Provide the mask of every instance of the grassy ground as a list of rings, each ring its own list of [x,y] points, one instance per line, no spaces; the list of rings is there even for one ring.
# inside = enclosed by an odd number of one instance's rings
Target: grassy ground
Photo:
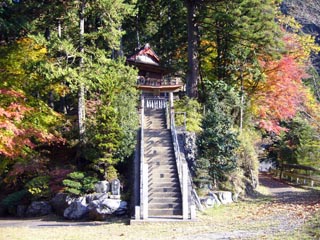
[[[244,239],[248,238],[257,239],[320,239],[319,230],[314,229],[315,223],[319,228],[319,218],[313,218],[312,221],[307,223],[305,228],[295,230],[288,235],[288,232],[283,232],[278,229],[281,220],[274,219],[272,215],[268,216],[264,214],[260,216],[258,212],[265,207],[267,203],[263,201],[256,202],[243,202],[220,207],[218,208],[209,209],[198,216],[198,221],[185,223],[151,223],[128,225],[129,220],[123,219],[115,223],[107,223],[103,225],[95,226],[41,227],[23,227],[16,228],[14,227],[0,228],[0,240],[47,240],[51,239],[60,240],[79,240],[114,239],[198,239],[192,236],[200,237],[204,234],[209,234],[207,239],[218,239],[226,234],[232,239]]]
[[[202,213],[198,213],[198,220],[194,222],[168,222],[170,223],[158,222],[129,225],[129,219],[117,219],[117,221],[102,223],[97,223],[97,225],[83,226],[60,226],[44,227],[39,224],[20,227],[0,227],[0,240],[70,240],[131,239],[177,239],[181,240],[206,239],[298,239],[320,239],[320,212],[314,212],[304,215],[307,208],[299,209],[298,205],[286,204],[282,205],[276,202],[268,194],[268,189],[264,188],[259,188],[261,195],[255,199],[250,199],[240,202],[209,209]],[[61,223],[66,225],[66,221]]]

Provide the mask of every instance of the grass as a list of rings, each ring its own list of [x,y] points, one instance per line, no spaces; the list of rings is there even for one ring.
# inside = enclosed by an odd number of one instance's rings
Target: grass
[[[99,226],[71,227],[40,227],[34,228],[26,227],[18,228],[12,227],[4,228],[0,228],[0,239],[3,240],[7,239],[14,240],[49,240],[53,239],[58,240],[79,240],[111,239],[173,239],[200,234],[216,232],[219,233],[242,230],[253,229],[257,229],[267,223],[252,222],[250,225],[244,224],[240,220],[246,217],[246,212],[250,209],[256,208],[260,205],[255,203],[250,204],[241,202],[242,203],[226,205],[215,208],[209,209],[203,213],[199,213],[198,220],[194,222],[189,222],[179,223],[175,222],[171,223],[149,223],[128,225],[128,220],[124,219],[116,223],[107,223]]]
[[[121,239],[179,239],[197,239],[193,236],[200,236],[204,234],[209,234],[208,240],[214,236],[222,236],[227,233],[230,239],[239,239],[239,233],[246,235],[240,239],[285,239],[291,240],[310,239],[320,239],[320,212],[311,219],[307,221],[305,225],[300,228],[294,230],[289,234],[285,231],[280,231],[279,226],[284,223],[279,220],[277,210],[273,210],[272,200],[268,195],[268,188],[259,187],[259,193],[255,199],[249,199],[240,202],[208,209],[204,212],[198,213],[198,217],[197,221],[191,222],[155,222],[129,225],[129,219],[115,219],[118,221],[99,223],[95,226],[86,226],[36,227],[12,227],[0,228],[0,240],[70,240],[83,240],[110,239],[114,240]],[[65,221],[60,223],[66,224]]]

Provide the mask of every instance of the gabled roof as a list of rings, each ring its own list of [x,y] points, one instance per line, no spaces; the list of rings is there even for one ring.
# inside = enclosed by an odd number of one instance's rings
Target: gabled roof
[[[158,67],[160,64],[160,59],[155,52],[151,49],[150,44],[147,43],[144,47],[140,48],[135,54],[128,58],[128,61],[140,62],[140,63],[157,65]]]

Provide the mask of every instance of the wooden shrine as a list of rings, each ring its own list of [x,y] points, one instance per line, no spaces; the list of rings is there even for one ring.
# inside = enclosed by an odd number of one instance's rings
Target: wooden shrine
[[[182,88],[183,84],[178,82],[178,80],[170,77],[169,74],[172,72],[167,68],[160,66],[160,60],[156,53],[152,49],[148,43],[145,46],[141,48],[133,55],[127,58],[127,63],[132,66],[134,66],[139,70],[138,75],[137,84],[137,88],[141,90],[143,94],[147,95],[160,96],[165,94],[169,92],[173,92],[178,91]]]

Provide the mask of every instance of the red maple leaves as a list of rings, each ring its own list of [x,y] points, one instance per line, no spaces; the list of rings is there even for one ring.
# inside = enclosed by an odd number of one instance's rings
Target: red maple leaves
[[[263,64],[265,69],[266,77],[267,75],[266,81],[254,95],[254,103],[257,108],[256,112],[259,118],[259,126],[267,131],[272,132],[279,133],[280,131],[285,129],[280,126],[278,122],[290,119],[294,117],[299,107],[305,100],[302,79],[307,76],[303,68],[290,56],[286,56],[277,61],[271,61]]]
[[[37,128],[37,125],[25,119],[28,114],[32,114],[33,108],[26,105],[24,101],[25,97],[24,94],[17,91],[6,89],[0,89],[0,155],[4,156],[8,158],[14,158],[19,156],[23,156],[29,151],[27,150],[35,147],[35,142],[46,142],[59,141],[59,139],[53,135],[47,132],[42,129]]]

